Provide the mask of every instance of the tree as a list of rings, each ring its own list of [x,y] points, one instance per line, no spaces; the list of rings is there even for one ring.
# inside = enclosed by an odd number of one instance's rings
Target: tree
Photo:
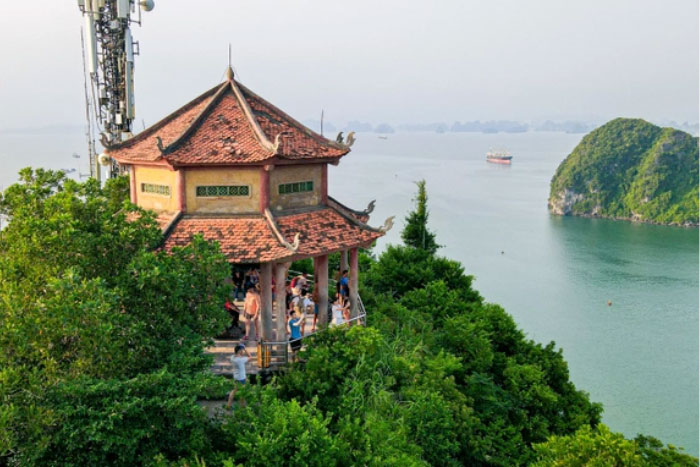
[[[537,462],[533,463],[534,467],[576,466],[664,466],[668,465],[679,466],[698,466],[698,460],[688,455],[682,453],[672,446],[664,448],[661,442],[651,437],[640,436],[635,440],[628,440],[622,434],[611,432],[607,426],[600,424],[595,428],[585,425],[571,435],[550,437],[546,442],[534,445],[534,449],[537,455]]]
[[[404,243],[408,246],[426,251],[431,254],[434,254],[440,246],[436,242],[436,235],[428,230],[428,215],[427,202],[428,198],[425,186],[425,180],[417,181],[418,192],[414,200],[416,204],[414,211],[410,212],[406,218],[406,224],[401,234]]]
[[[67,179],[61,171],[23,169],[19,181],[0,196],[0,209],[11,221],[0,233],[0,430],[0,464],[51,463],[50,459],[65,451],[78,464],[92,450],[89,464],[128,463],[117,453],[145,453],[146,457],[162,452],[175,457],[199,449],[206,444],[195,440],[203,435],[183,435],[175,441],[164,434],[168,426],[187,426],[192,413],[200,413],[193,394],[212,383],[213,376],[204,373],[211,363],[202,353],[207,340],[222,330],[229,319],[223,307],[228,288],[223,284],[230,268],[217,246],[196,237],[190,245],[170,253],[153,251],[162,235],[152,213],[141,210],[126,200],[125,179],[110,180],[103,189],[94,179],[81,183]],[[129,418],[125,423],[116,423],[114,407],[123,407]],[[153,412],[177,408],[157,423]],[[205,425],[181,432],[204,432]],[[181,451],[167,448],[180,442]],[[146,389],[151,384],[161,389],[155,392]],[[94,434],[104,430],[103,438]]]

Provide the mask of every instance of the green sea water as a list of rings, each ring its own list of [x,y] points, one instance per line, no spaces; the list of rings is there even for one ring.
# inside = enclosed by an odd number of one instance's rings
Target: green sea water
[[[698,230],[595,219],[550,216],[547,210],[548,185],[556,168],[581,139],[581,135],[535,132],[519,134],[394,134],[383,140],[372,134],[360,134],[351,154],[330,171],[330,195],[358,209],[376,197],[378,205],[370,223],[380,226],[388,215],[397,215],[396,227],[377,246],[379,252],[387,242],[396,243],[415,190],[414,181],[423,178],[427,181],[431,225],[437,233],[443,255],[459,260],[476,279],[475,286],[487,300],[504,306],[530,338],[545,343],[553,340],[563,349],[574,383],[604,405],[604,423],[632,438],[638,433],[650,434],[698,455]],[[512,166],[489,165],[484,158],[490,147],[506,146],[514,156]]]
[[[416,133],[390,135],[385,141],[372,134],[360,134],[352,152],[328,172],[330,195],[353,207],[362,208],[374,198],[378,205],[369,223],[380,226],[388,215],[397,215],[395,228],[376,246],[379,252],[388,242],[399,243],[404,214],[411,209],[416,180],[427,179],[431,225],[444,247],[439,252],[462,262],[468,272],[476,277],[475,286],[487,300],[503,305],[529,337],[543,343],[553,340],[563,349],[574,383],[604,405],[603,422],[631,437],[643,432],[684,448],[691,454],[698,455],[698,230],[627,223],[596,219],[550,217],[546,205],[550,180],[557,167],[583,136],[554,133],[491,134]],[[84,139],[80,132],[73,134],[27,135],[0,135],[0,186],[15,182],[18,169],[28,165],[56,168],[76,168],[87,173],[87,161],[70,157],[73,152],[84,154]],[[507,147],[514,156],[512,167],[487,164],[484,157],[490,147]]]

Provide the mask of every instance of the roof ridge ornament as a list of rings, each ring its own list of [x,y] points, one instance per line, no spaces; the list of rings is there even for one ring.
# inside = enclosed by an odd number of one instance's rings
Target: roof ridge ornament
[[[226,72],[226,76],[228,81],[232,81],[234,78],[234,73],[232,68],[230,64],[228,65]]]
[[[343,131],[340,131],[337,136],[335,141],[336,145],[340,145],[341,147],[348,148],[354,144],[355,140],[355,131],[350,131],[344,141],[343,136]]]
[[[384,233],[388,232],[393,227],[393,223],[395,216],[391,216],[386,219],[384,225],[378,229],[382,232]]]

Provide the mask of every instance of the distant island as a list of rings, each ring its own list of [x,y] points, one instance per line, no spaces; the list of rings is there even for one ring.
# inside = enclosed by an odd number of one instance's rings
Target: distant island
[[[552,213],[562,215],[594,216],[668,225],[698,226],[698,138],[674,128],[663,128],[640,119],[619,118],[609,122],[586,135],[573,151],[559,166],[551,182],[549,201],[549,207]]]

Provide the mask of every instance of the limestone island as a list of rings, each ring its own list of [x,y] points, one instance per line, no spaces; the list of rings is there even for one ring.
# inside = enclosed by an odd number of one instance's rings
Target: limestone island
[[[558,168],[551,182],[548,205],[552,214],[599,217],[667,225],[698,226],[698,138],[677,129],[660,127],[640,119],[617,118],[588,133]]]

